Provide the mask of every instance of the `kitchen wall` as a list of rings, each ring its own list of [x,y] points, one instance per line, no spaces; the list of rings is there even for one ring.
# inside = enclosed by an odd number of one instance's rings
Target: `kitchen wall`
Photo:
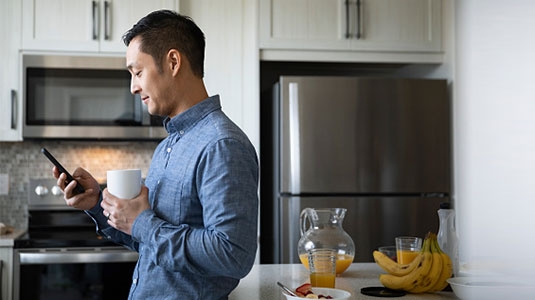
[[[10,226],[23,229],[27,227],[27,214],[28,183],[30,178],[52,178],[51,171],[52,165],[40,151],[40,147],[46,147],[62,164],[65,168],[72,172],[76,167],[80,166],[88,170],[100,181],[105,181],[107,169],[140,168],[144,178],[147,174],[153,151],[158,144],[154,142],[92,142],[42,141],[26,141],[18,143],[0,143],[0,173],[9,174],[9,195],[0,195],[0,221]]]
[[[444,63],[439,66],[409,65],[400,71],[408,75],[436,78],[449,78],[452,94],[453,116],[453,200],[457,213],[457,231],[460,239],[459,252],[464,272],[534,275],[535,257],[530,251],[535,248],[534,228],[535,191],[532,187],[535,167],[535,117],[534,82],[535,57],[532,53],[535,46],[535,36],[525,34],[535,27],[535,2],[528,0],[513,0],[506,3],[496,0],[443,0],[443,11],[444,15],[443,34]]]
[[[535,35],[531,34],[535,26],[535,2],[530,0],[514,0],[505,2],[496,0],[464,0],[455,2],[456,30],[454,127],[455,157],[455,176],[461,260],[474,268],[482,268],[490,272],[530,274],[535,277],[535,256],[532,251],[535,247],[535,191],[533,187],[535,167],[535,87],[534,83],[535,57],[532,52],[535,47]]]

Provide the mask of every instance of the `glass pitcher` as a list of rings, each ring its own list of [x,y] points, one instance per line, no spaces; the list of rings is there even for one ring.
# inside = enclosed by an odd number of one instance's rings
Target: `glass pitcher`
[[[301,237],[298,243],[298,252],[301,262],[308,270],[308,252],[312,249],[335,249],[338,253],[336,269],[336,273],[340,274],[346,270],[352,263],[355,255],[355,246],[353,241],[349,235],[342,229],[342,223],[347,210],[344,208],[324,208],[318,209],[310,208],[306,208],[302,210],[300,217],[300,225]]]
[[[450,258],[452,262],[453,271],[453,275],[456,276],[458,275],[458,270],[459,266],[458,261],[458,239],[455,227],[455,210],[451,208],[449,203],[445,202],[440,204],[440,209],[438,210],[439,222],[439,230],[437,236],[438,243],[440,247]]]

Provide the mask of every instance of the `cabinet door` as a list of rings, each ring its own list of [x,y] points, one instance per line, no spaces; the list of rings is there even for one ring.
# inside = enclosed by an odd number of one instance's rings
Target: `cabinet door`
[[[2,0],[0,3],[0,36],[3,37],[4,42],[0,49],[0,57],[2,57],[2,69],[0,73],[0,141],[18,141],[22,140],[22,104],[19,92],[20,75],[19,70],[20,68],[18,51],[21,43],[20,18],[22,14],[20,0]]]
[[[99,1],[83,0],[23,0],[23,49],[30,50],[54,50],[77,51],[98,51],[99,45]]]
[[[436,51],[441,51],[441,0],[360,0],[358,7],[356,1],[350,11],[351,48],[355,50],[390,51]],[[356,37],[358,31],[360,38]]]
[[[127,50],[122,40],[123,34],[128,30],[141,18],[151,12],[160,9],[168,9],[178,11],[179,7],[178,0],[153,0],[149,1],[143,0],[108,0],[101,3],[101,31],[100,38],[101,42],[100,47],[100,51],[107,52],[118,52],[123,53]]]
[[[143,0],[23,0],[23,11],[28,13],[23,15],[23,49],[28,50],[74,51],[97,52],[111,52],[123,54],[126,48],[122,42],[122,36],[132,25],[149,12],[162,8],[178,10],[178,0],[153,0],[149,1]]]
[[[441,50],[441,0],[260,0],[260,49],[311,50],[374,51],[407,52],[433,51],[437,52]]]
[[[350,45],[350,41],[346,36],[348,32],[350,24],[348,21],[352,5],[344,0],[260,0],[260,48],[328,50],[349,49]]]

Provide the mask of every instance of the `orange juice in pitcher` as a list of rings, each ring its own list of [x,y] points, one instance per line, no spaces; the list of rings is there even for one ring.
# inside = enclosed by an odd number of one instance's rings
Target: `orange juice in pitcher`
[[[332,249],[336,251],[337,255],[336,274],[342,274],[351,264],[355,255],[355,246],[353,240],[342,228],[342,223],[347,210],[344,208],[306,208],[301,211],[300,219],[301,227],[300,225],[301,237],[298,243],[298,254],[301,261],[308,270],[308,252],[314,249]]]

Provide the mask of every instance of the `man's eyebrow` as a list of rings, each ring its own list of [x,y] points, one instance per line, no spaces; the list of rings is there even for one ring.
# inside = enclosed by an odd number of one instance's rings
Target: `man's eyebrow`
[[[127,67],[128,70],[132,70],[134,68],[138,65],[135,61],[128,63],[126,67]]]

